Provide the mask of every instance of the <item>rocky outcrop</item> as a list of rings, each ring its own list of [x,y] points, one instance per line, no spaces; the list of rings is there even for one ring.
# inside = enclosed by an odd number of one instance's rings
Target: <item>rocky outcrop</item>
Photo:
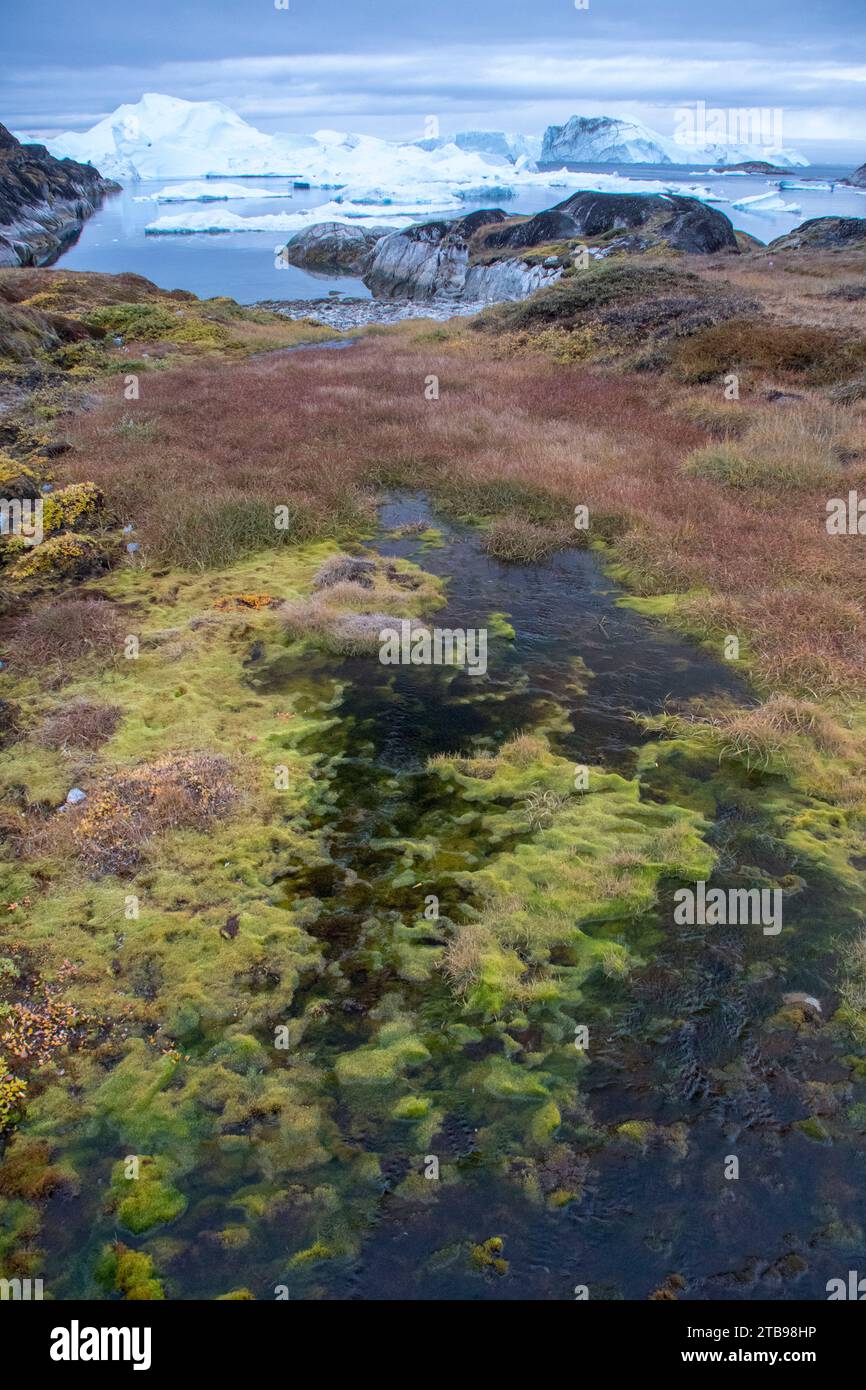
[[[0,125],[0,266],[49,265],[77,237],[86,219],[102,202],[107,193],[117,191],[118,185],[104,179],[95,168],[67,159],[57,160],[41,145],[22,144],[4,127]]]
[[[866,164],[863,164],[850,176],[847,182],[855,187],[866,188]]]
[[[389,233],[389,228],[369,228],[338,222],[323,222],[304,229],[290,238],[282,253],[286,261],[293,265],[321,274],[336,274],[363,275],[368,266],[372,250],[380,239]]]
[[[520,299],[560,278],[569,257],[557,243],[585,240],[593,244],[593,255],[604,256],[615,251],[638,253],[660,245],[695,254],[740,253],[737,239],[728,217],[696,199],[672,195],[634,195],[581,192],[532,217],[510,218],[501,209],[483,210],[453,221],[430,221],[384,236],[376,243],[363,278],[375,297],[385,299],[491,301]],[[553,243],[551,255],[519,255]]]
[[[713,254],[725,250],[738,252],[736,237],[730,220],[720,212],[693,198],[661,194],[612,194],[581,192],[570,197],[554,207],[522,221],[510,220],[508,226],[491,228],[481,239],[486,249],[525,249],[551,242],[582,237],[590,239],[608,236],[618,230],[628,235],[621,246],[608,242],[611,249],[641,251],[663,242],[674,249],[697,254]]]
[[[791,168],[780,167],[769,162],[760,160],[748,160],[724,166],[719,169],[710,169],[709,173],[745,173],[759,175],[791,177]]]
[[[770,243],[769,249],[776,251],[807,249],[854,249],[866,246],[866,218],[821,217],[808,220]]]
[[[479,229],[506,221],[506,214],[499,209],[482,210],[453,221],[435,221],[415,225],[381,239],[374,249],[364,281],[375,297],[389,299],[459,299],[481,301],[521,298],[558,277],[561,269],[527,265],[518,260],[501,259],[486,265],[470,264],[470,244]]]

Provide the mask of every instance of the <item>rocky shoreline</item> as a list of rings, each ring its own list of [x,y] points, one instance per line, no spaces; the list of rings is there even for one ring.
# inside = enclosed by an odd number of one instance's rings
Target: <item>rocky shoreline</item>
[[[69,159],[57,160],[40,144],[21,144],[4,126],[0,125],[0,267],[51,265],[78,236],[86,220],[102,203],[106,195],[119,190],[119,185],[102,177],[96,169]]]
[[[430,319],[443,322],[454,317],[474,314],[489,306],[487,301],[460,301],[394,299],[386,301],[370,298],[334,296],[320,299],[270,300],[256,302],[252,307],[278,313],[292,320],[310,319],[338,331],[349,331],[373,324],[392,324],[405,319]]]

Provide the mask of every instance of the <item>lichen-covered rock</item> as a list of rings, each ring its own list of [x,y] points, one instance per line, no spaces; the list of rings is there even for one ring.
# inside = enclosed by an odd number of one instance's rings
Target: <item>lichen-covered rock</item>
[[[43,504],[43,528],[46,534],[66,530],[75,530],[96,520],[104,507],[104,498],[100,489],[93,482],[84,482],[69,485],[45,497]]]
[[[439,220],[414,225],[380,239],[373,251],[364,281],[377,298],[446,299],[470,298],[466,288],[470,267],[470,241],[481,227],[501,222],[507,216],[501,209],[479,211],[452,221]],[[483,274],[473,280],[473,292],[479,296],[486,283]],[[543,284],[557,272],[542,272],[541,278],[536,274],[533,279]],[[534,283],[522,291],[528,293],[538,285]]]
[[[109,567],[110,554],[106,544],[95,537],[81,535],[71,532],[62,532],[29,549],[14,563],[9,572],[10,578],[16,581],[81,579],[104,571]]]
[[[35,500],[41,495],[36,476],[31,468],[0,450],[0,496],[8,500],[15,499],[26,499]]]
[[[810,219],[770,243],[769,248],[773,251],[798,250],[802,248],[823,249],[845,248],[852,249],[866,246],[866,218],[821,217]]]
[[[737,252],[738,248],[733,226],[725,215],[695,198],[661,194],[615,194],[581,192],[532,217],[484,232],[480,239],[484,247],[490,249],[512,249],[529,248],[562,239],[604,237],[615,231],[640,231],[645,242],[644,250],[663,242],[675,250],[698,254],[711,254],[726,250]]]

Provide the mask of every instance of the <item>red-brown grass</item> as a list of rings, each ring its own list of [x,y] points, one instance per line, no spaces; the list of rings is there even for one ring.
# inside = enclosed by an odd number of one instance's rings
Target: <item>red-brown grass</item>
[[[343,353],[313,351],[230,366],[169,372],[148,379],[148,413],[157,424],[155,439],[119,439],[113,427],[129,405],[113,397],[73,425],[67,472],[94,480],[123,514],[135,520],[153,558],[175,558],[184,548],[173,542],[167,557],[160,548],[168,514],[184,516],[189,550],[196,564],[196,526],[202,503],[242,497],[266,510],[284,502],[308,517],[307,534],[333,534],[378,489],[393,485],[427,490],[449,509],[471,516],[520,515],[535,525],[567,529],[579,504],[588,505],[591,519],[620,518],[617,550],[631,572],[631,583],[644,594],[704,589],[717,597],[722,630],[754,634],[757,664],[768,685],[783,688],[809,653],[803,694],[815,685],[866,688],[866,552],[862,538],[826,534],[826,485],[769,495],[757,488],[732,488],[713,478],[686,478],[681,469],[690,452],[708,442],[708,431],[682,414],[683,390],[660,380],[547,363],[487,360],[483,339],[473,334],[471,352],[423,334],[375,337]],[[751,398],[744,404],[751,415],[791,408]],[[849,486],[856,487],[865,470],[855,456],[846,463]],[[439,378],[439,400],[425,399],[425,379],[432,374]],[[836,623],[838,605],[844,605],[845,624]]]

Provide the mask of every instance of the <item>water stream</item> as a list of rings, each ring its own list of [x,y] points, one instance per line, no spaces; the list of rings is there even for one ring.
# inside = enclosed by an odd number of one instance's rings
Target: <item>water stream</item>
[[[427,765],[436,753],[494,751],[519,731],[545,729],[557,754],[632,778],[646,740],[631,713],[659,711],[664,701],[725,694],[750,699],[732,669],[617,602],[622,596],[590,551],[573,549],[528,567],[503,564],[483,553],[477,531],[435,516],[423,495],[388,499],[369,545],[380,554],[404,557],[447,579],[447,603],[434,620],[445,627],[480,627],[504,613],[516,635],[491,638],[488,675],[480,679],[453,668],[381,665],[377,660],[284,652],[249,669],[255,689],[304,695],[297,708],[328,711],[329,724],[309,739],[329,760],[328,807],[317,816],[329,861],[319,866],[287,864],[282,890],[286,907],[308,902],[328,968],[300,985],[291,1009],[295,1018],[319,1010],[304,1035],[303,1050],[322,1069],[340,1145],[372,1160],[367,1178],[337,1189],[353,1239],[350,1252],[297,1268],[297,1207],[287,1200],[239,1249],[214,1249],[200,1233],[239,1218],[237,1199],[244,1172],[214,1148],[183,1183],[190,1206],[169,1231],[181,1250],[170,1265],[172,1296],[205,1298],[239,1285],[268,1300],[280,1286],[294,1298],[572,1299],[581,1285],[595,1298],[647,1298],[655,1291],[687,1298],[823,1298],[826,1280],[857,1266],[864,1218],[863,1141],[843,1112],[855,1095],[841,1038],[826,1026],[773,1027],[785,989],[815,993],[828,1019],[834,1009],[833,943],[856,928],[858,917],[832,884],[796,865],[746,792],[746,774],[733,770],[708,834],[718,853],[719,882],[739,882],[739,874],[800,875],[782,936],[768,939],[755,927],[678,927],[671,911],[672,881],[664,884],[659,908],[634,921],[587,928],[625,938],[636,966],[625,980],[596,970],[583,985],[580,1014],[593,1039],[564,1115],[569,1150],[540,1168],[542,1195],[520,1185],[505,1141],[513,1105],[477,1095],[471,1069],[501,1050],[502,1039],[482,1028],[454,1047],[455,1003],[442,972],[414,979],[400,950],[436,950],[443,932],[407,931],[425,894],[436,893],[443,918],[460,922],[472,904],[466,876],[515,848],[522,836],[499,832],[498,807],[466,800]],[[421,1147],[372,1092],[355,1101],[333,1081],[334,1060],[370,1043],[376,1011],[389,1001],[412,1018],[430,1053],[416,1090],[434,1097],[440,1119]],[[700,781],[702,770],[683,767],[675,784],[662,762],[643,769],[641,797],[648,816]],[[71,1239],[83,1240],[74,1220],[55,1232],[52,1260],[66,1269],[66,1297],[80,1285],[91,1251],[73,1268],[62,1264]],[[298,1196],[332,1180],[332,1163],[273,1179]],[[501,1239],[508,1272],[473,1262],[466,1250],[493,1237]],[[835,1138],[817,1142],[795,1123],[808,1113],[829,1115]],[[579,1187],[580,1199],[551,1205],[550,1191]],[[423,1164],[432,1154],[442,1176],[424,1185]],[[529,1027],[517,1042],[527,1053],[542,1045]],[[101,1221],[92,1232],[93,1249],[112,1234]],[[740,1179],[725,1178],[726,1160],[739,1158]],[[432,544],[421,525],[438,527],[441,543]]]

